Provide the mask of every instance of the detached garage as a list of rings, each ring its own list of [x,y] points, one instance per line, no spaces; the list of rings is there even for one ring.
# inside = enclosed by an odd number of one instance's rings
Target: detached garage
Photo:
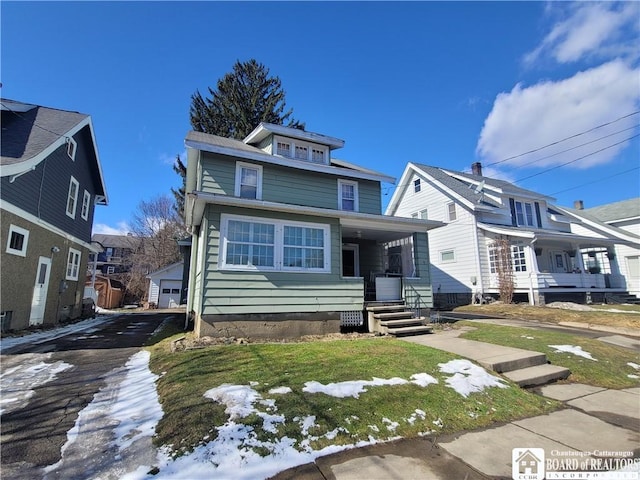
[[[150,280],[148,301],[150,305],[154,304],[159,308],[175,308],[180,306],[183,295],[182,288],[183,262],[179,262],[168,266],[161,269],[148,275]]]

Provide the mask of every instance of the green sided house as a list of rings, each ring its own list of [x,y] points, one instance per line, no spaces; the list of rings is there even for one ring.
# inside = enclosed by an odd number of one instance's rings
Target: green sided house
[[[434,221],[386,216],[381,211],[381,182],[395,183],[392,177],[333,158],[331,153],[345,145],[343,140],[294,128],[262,123],[242,141],[191,131],[185,141],[188,156],[186,186],[185,219],[192,236],[191,263],[186,309],[194,320],[196,333],[201,336],[285,337],[336,332],[343,326],[361,325],[371,307],[391,304],[409,307],[417,312],[432,305],[432,292],[429,275],[427,231],[441,224]]]

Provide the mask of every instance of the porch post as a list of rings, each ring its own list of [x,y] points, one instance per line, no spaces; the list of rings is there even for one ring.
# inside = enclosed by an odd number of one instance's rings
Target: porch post
[[[535,251],[534,244],[536,240],[534,238],[526,248],[527,255],[528,257],[527,262],[530,267],[529,276],[529,291],[528,295],[529,299],[529,304],[534,306],[537,302],[535,296],[535,295],[534,282],[537,286],[537,275],[539,272]]]
[[[585,269],[581,249],[580,251],[579,245],[572,245],[572,248],[574,248],[575,254],[575,260],[576,268],[577,268],[583,273],[585,273]]]

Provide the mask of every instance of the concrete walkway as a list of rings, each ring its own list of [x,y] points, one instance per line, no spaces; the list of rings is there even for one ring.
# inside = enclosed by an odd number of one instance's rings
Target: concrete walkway
[[[537,387],[534,392],[564,403],[564,408],[549,414],[515,421],[494,427],[447,437],[407,439],[347,451],[317,459],[315,463],[302,466],[280,473],[273,479],[320,480],[395,480],[418,479],[446,480],[453,479],[506,479],[517,478],[517,457],[537,453],[537,466],[546,470],[547,478],[559,472],[554,478],[580,478],[561,476],[570,471],[602,472],[630,466],[632,472],[597,478],[640,480],[640,388],[621,390],[611,390],[579,384],[554,384]],[[434,334],[402,338],[407,341],[451,352],[474,360],[487,368],[500,370],[504,364],[512,364],[534,352],[488,344],[458,338],[460,330],[450,330]]]

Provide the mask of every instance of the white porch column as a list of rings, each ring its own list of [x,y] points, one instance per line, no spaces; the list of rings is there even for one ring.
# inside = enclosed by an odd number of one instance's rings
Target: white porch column
[[[582,253],[578,245],[572,245],[573,250],[574,248],[575,254],[575,262],[576,268],[578,268],[579,269],[581,273],[585,273],[585,269],[583,260]]]
[[[537,277],[539,270],[536,256],[535,251],[535,238],[530,244],[525,247],[527,265],[529,269],[529,292],[528,296],[530,305],[534,305],[537,303],[535,296],[537,289],[538,280]],[[536,287],[534,290],[534,284],[535,283]]]

